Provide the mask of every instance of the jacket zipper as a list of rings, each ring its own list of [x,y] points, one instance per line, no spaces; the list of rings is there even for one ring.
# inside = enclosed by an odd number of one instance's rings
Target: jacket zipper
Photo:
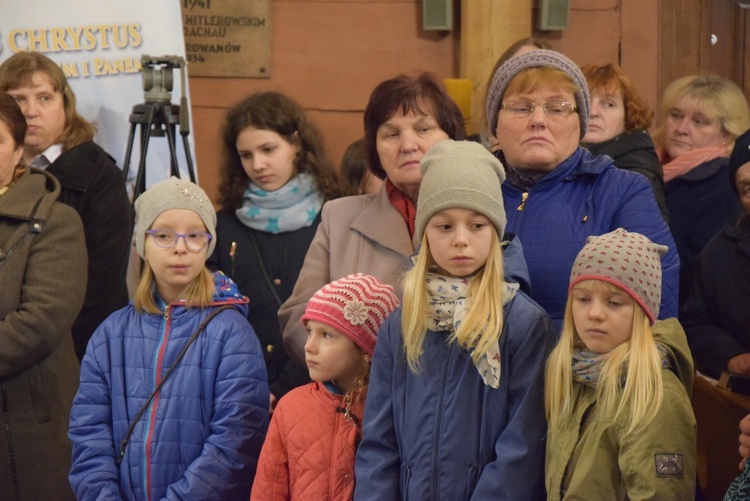
[[[13,499],[20,501],[20,496],[17,472],[17,467],[15,459],[14,444],[10,424],[7,397],[7,391],[5,385],[1,385],[0,387],[2,395],[2,407],[3,423],[6,441],[8,445],[8,455],[11,471],[13,494]]]
[[[235,257],[237,246],[237,242],[233,241],[231,244],[229,252],[229,256],[231,260],[231,278],[234,279],[235,277]]]
[[[151,453],[151,442],[154,432],[156,411],[160,395],[157,394],[152,401],[151,406],[148,412],[148,418],[143,441],[143,451],[144,457],[143,466],[145,470],[143,474],[144,488],[144,493],[147,500],[151,501],[151,469],[150,465]],[[154,387],[158,386],[161,376],[163,357],[166,351],[166,345],[168,340],[170,311],[170,305],[166,305],[163,313],[164,323],[164,328],[162,333],[162,337],[156,357]]]
[[[521,202],[519,206],[517,207],[517,211],[523,211],[525,207],[529,195],[529,191],[524,191],[521,196]]]
[[[440,442],[439,438],[442,423],[444,398],[446,381],[448,369],[452,358],[453,351],[452,346],[447,347],[449,351],[444,364],[439,393],[438,398],[438,410],[436,418],[436,423],[434,435],[432,472],[431,476],[432,480],[431,493],[430,499],[439,499],[438,472],[439,446]]]

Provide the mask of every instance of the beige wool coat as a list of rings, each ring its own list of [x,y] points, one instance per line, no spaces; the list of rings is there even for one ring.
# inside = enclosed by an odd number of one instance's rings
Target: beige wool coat
[[[75,210],[56,201],[60,192],[60,185],[50,174],[32,169],[23,174],[0,198],[0,412],[4,430],[0,435],[0,500],[74,499],[68,482],[71,448],[67,434],[70,407],[77,388],[79,365],[73,349],[71,327],[83,303],[86,284],[87,258],[81,221]]]
[[[409,264],[409,259],[418,245],[409,235],[405,221],[389,201],[384,184],[377,194],[346,197],[327,202],[322,208],[322,221],[310,246],[292,295],[278,311],[285,347],[292,357],[299,363],[304,363],[304,346],[307,334],[300,320],[308,301],[317,290],[332,281],[353,273],[365,273],[373,276],[382,282],[393,286],[399,298],[402,294],[401,279]]]

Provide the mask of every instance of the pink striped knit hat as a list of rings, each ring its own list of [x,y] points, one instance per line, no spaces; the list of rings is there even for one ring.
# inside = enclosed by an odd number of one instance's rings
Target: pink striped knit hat
[[[614,231],[600,236],[589,236],[586,244],[576,257],[571,273],[569,293],[577,283],[590,279],[601,280],[621,288],[643,308],[652,325],[658,316],[661,299],[662,273],[661,257],[667,252],[667,247],[654,243],[641,234],[628,232],[621,227]]]
[[[369,355],[373,354],[379,328],[387,317],[401,304],[390,285],[383,284],[373,277],[362,273],[358,273],[341,278],[326,285],[316,292],[309,301],[302,319],[305,324],[310,320],[317,321],[336,329],[349,337]]]

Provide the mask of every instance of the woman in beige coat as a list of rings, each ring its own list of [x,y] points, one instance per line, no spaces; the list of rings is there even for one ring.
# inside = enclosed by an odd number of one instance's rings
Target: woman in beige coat
[[[27,169],[20,164],[26,130],[24,115],[9,95],[0,92],[0,412],[4,430],[0,437],[0,500],[74,499],[67,477],[70,467],[71,446],[67,438],[68,413],[77,387],[79,367],[74,351],[70,329],[83,303],[86,281],[87,260],[81,220],[73,209],[56,201],[60,192],[60,185],[52,176],[42,171]]]
[[[391,286],[401,295],[401,277],[417,244],[414,240],[415,207],[421,179],[419,163],[426,151],[437,142],[447,139],[461,140],[465,138],[464,122],[460,111],[433,75],[423,73],[415,76],[398,76],[380,83],[372,93],[364,114],[365,147],[371,170],[380,177],[385,177],[385,182],[377,194],[347,197],[328,202],[323,206],[321,222],[308,252],[292,295],[281,307],[279,314],[286,349],[299,364],[304,362],[304,345],[307,334],[300,320],[309,299],[323,285],[352,273],[366,273]]]

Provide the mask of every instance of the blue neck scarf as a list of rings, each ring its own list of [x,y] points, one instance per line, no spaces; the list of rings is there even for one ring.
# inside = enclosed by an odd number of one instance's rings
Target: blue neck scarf
[[[239,220],[251,229],[275,234],[294,231],[312,225],[322,207],[324,200],[322,195],[318,191],[312,175],[307,173],[300,173],[276,191],[269,192],[262,189],[250,181],[244,195],[243,204],[235,213]]]

